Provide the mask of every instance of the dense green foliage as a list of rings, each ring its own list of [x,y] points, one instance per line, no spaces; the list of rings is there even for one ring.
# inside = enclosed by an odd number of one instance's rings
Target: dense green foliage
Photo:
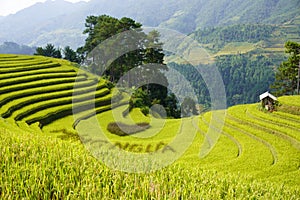
[[[194,33],[194,36],[197,41],[202,44],[207,44],[211,43],[213,44],[210,49],[214,51],[218,51],[224,47],[227,43],[236,42],[243,42],[256,43],[263,40],[264,41],[269,40],[273,35],[274,31],[279,31],[279,27],[272,25],[249,24],[249,25],[238,24],[238,25],[227,26],[223,27],[216,27],[200,29]]]
[[[235,55],[225,56],[221,56],[217,58],[216,64],[222,76],[224,82],[227,98],[227,102],[229,106],[237,104],[252,103],[259,101],[259,95],[269,90],[270,85],[274,82],[274,67],[276,64],[273,60],[263,55],[259,56],[248,54],[242,54],[244,55],[233,56]]]
[[[36,50],[36,53],[33,55],[38,55],[50,57],[57,58],[62,58],[61,52],[59,48],[57,49],[55,48],[53,44],[48,44],[44,47],[46,48],[40,47],[39,46]]]
[[[70,46],[66,46],[63,50],[64,58],[66,60],[68,60],[75,63],[81,63],[81,61],[80,57],[77,52],[75,52],[72,48],[71,50]]]
[[[295,42],[289,41],[285,44],[286,51],[289,55],[289,57],[287,61],[282,62],[280,66],[277,70],[276,76],[276,80],[274,84],[272,86],[275,91],[277,95],[282,95],[299,93],[299,91],[296,91],[298,86],[298,77],[300,74],[300,44]]]
[[[224,82],[227,98],[227,102],[228,106],[245,103],[253,103],[259,101],[258,96],[266,91],[270,90],[270,86],[274,81],[275,76],[274,67],[277,63],[277,60],[263,55],[259,55],[248,53],[249,54],[231,55],[226,55],[217,57],[215,63],[216,67],[218,68]],[[210,102],[209,93],[200,73],[192,66],[189,65],[170,63],[169,66],[179,71],[187,79],[194,89],[198,99],[198,103],[202,104],[206,107],[210,107]],[[189,86],[182,85],[180,80],[171,80],[178,83],[176,87],[180,94],[184,94],[184,89]],[[199,67],[209,67],[209,65],[202,65]]]
[[[47,44],[44,48],[42,47],[38,47],[35,52],[34,55],[39,55],[49,57],[58,58],[62,58],[66,60],[68,60],[75,63],[81,63],[83,58],[82,58],[78,52],[76,52],[68,46],[67,46],[62,50],[59,48],[55,48],[53,44]],[[62,52],[65,55],[63,56],[62,57]]]
[[[196,103],[192,98],[188,97],[185,97],[181,105],[182,115],[184,117],[189,117],[195,115],[199,114],[198,113],[197,109],[196,108]]]
[[[86,28],[83,33],[88,35],[84,46],[78,49],[83,55],[93,56],[93,62],[90,66],[90,71],[98,75],[104,75],[108,76],[111,82],[116,82],[128,71],[139,66],[151,63],[162,64],[163,60],[164,54],[162,50],[162,45],[159,41],[159,33],[155,31],[146,34],[142,31],[140,23],[136,22],[132,19],[124,17],[120,19],[105,15],[99,16],[88,16],[85,24]],[[98,49],[100,44],[109,39],[111,39],[109,46],[105,47],[107,49]],[[108,62],[107,57],[116,55],[118,57],[107,67]],[[125,54],[118,55],[118,51],[122,52],[123,48],[128,47],[128,52],[123,53]],[[158,75],[160,70],[166,70],[166,67],[162,66],[154,72]],[[93,50],[97,52],[94,56]]]
[[[184,77],[188,82],[193,87],[194,91],[197,96],[198,100],[196,103],[202,104],[205,108],[209,108],[211,102],[209,92],[205,83],[201,75],[197,70],[197,69],[190,65],[184,64],[178,65],[180,64],[173,63],[169,63],[168,66],[176,70],[184,76]],[[187,82],[182,80],[179,78],[184,78],[183,77],[173,76],[175,77],[170,77],[170,78],[172,82],[175,86],[174,90],[178,91],[176,93],[180,95],[180,98],[185,99],[185,97],[189,97],[190,95],[186,93],[186,88],[190,88],[188,87],[190,86],[183,84]]]
[[[85,45],[76,51],[81,52],[81,56],[86,58],[87,60],[92,59],[92,63],[87,63],[91,72],[101,76],[106,76],[111,82],[116,83],[121,80],[121,87],[125,86],[129,88],[135,87],[137,89],[131,100],[130,109],[137,107],[142,108],[145,114],[149,114],[149,108],[153,105],[159,103],[168,109],[168,117],[179,117],[180,115],[174,115],[177,105],[175,104],[168,104],[168,99],[173,96],[168,96],[168,82],[162,71],[168,70],[164,63],[164,55],[162,47],[163,44],[159,41],[160,34],[156,31],[152,31],[147,34],[141,29],[141,24],[129,18],[124,17],[120,19],[105,15],[99,16],[88,16],[86,20],[84,34],[88,34]],[[109,39],[109,46],[102,47],[101,44],[105,43]],[[156,80],[161,84],[156,84],[151,80]],[[108,58],[116,56],[112,61]],[[126,73],[133,69],[133,73]],[[141,87],[139,83],[144,83]]]

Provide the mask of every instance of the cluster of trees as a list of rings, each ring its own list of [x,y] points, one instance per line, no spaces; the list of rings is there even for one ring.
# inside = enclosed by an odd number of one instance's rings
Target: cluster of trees
[[[227,105],[230,106],[238,104],[250,103],[257,102],[260,94],[270,89],[270,85],[274,82],[275,78],[274,66],[278,64],[273,61],[275,60],[263,55],[259,55],[248,53],[249,54],[235,55],[227,55],[216,57],[216,65],[221,74],[225,87],[227,98]],[[205,108],[209,108],[211,103],[209,92],[205,83],[201,75],[194,66],[188,65],[180,65],[175,63],[171,63],[170,66],[182,74],[193,88],[200,104]],[[190,86],[184,85],[182,80],[171,80],[177,82],[176,89],[182,96],[182,98],[187,95],[185,92],[185,88]],[[202,65],[201,67],[209,67],[209,65]]]
[[[160,34],[156,31],[152,31],[146,34],[142,29],[142,24],[136,22],[132,19],[125,17],[119,19],[106,15],[100,16],[88,16],[86,19],[84,34],[87,34],[85,45],[79,48],[75,51],[66,46],[63,50],[56,48],[52,44],[48,44],[44,47],[37,48],[35,55],[40,55],[57,58],[63,58],[72,62],[81,63],[85,61],[88,66],[87,69],[93,73],[106,78],[113,83],[117,83],[122,78],[123,82],[125,81],[127,87],[132,87],[139,83],[148,80],[148,82],[135,90],[130,102],[130,109],[137,107],[141,108],[144,114],[148,114],[151,106],[158,104],[164,106],[167,116],[177,118],[181,117],[180,110],[176,97],[168,92],[168,83],[167,79],[162,72],[168,70],[167,66],[163,63],[164,55],[162,45],[159,41]],[[111,41],[110,47],[101,48],[100,44],[112,37],[116,37]],[[124,78],[125,74],[135,67],[135,74],[131,74]],[[150,83],[152,79],[159,80],[159,84]],[[116,55],[116,58],[110,63],[109,57]],[[124,48],[129,48],[124,54]],[[92,56],[92,62],[90,59]]]
[[[177,105],[177,101],[175,96],[169,93],[168,88],[168,81],[163,72],[169,69],[164,63],[164,54],[162,44],[159,40],[160,35],[156,30],[152,31],[146,34],[142,29],[142,24],[138,23],[131,19],[126,17],[119,19],[104,15],[99,16],[89,16],[86,20],[84,33],[88,35],[85,44],[77,50],[82,58],[91,57],[92,62],[87,66],[91,72],[101,76],[106,76],[111,82],[115,83],[122,79],[122,83],[131,88],[141,83],[145,83],[136,89],[130,101],[130,109],[137,107],[141,108],[144,114],[149,114],[149,108],[156,104],[164,106],[167,116],[176,118],[180,117],[180,111]],[[109,46],[102,47],[100,44],[109,39]],[[107,59],[115,55],[117,57],[113,60]],[[155,84],[152,80],[157,80],[160,84]],[[126,73],[135,68],[134,72]]]
[[[275,82],[271,86],[274,91],[274,94],[279,95],[277,96],[284,95],[288,95],[299,94],[299,91],[296,90],[299,89],[300,64],[300,44],[295,42],[289,41],[285,44],[286,53],[288,53],[289,57],[287,61],[282,62],[278,69],[277,69]]]
[[[143,32],[141,24],[131,19],[126,17],[119,19],[104,15],[99,16],[90,16],[86,18],[85,29],[83,33],[88,35],[84,46],[80,47],[75,51],[66,46],[63,50],[56,48],[52,44],[48,44],[45,48],[40,47],[36,49],[36,55],[43,55],[58,58],[63,58],[75,62],[80,63],[84,61],[88,61],[88,70],[98,75],[103,76],[110,80],[113,84],[121,80],[127,87],[132,88],[141,82],[146,83],[136,89],[131,98],[130,105],[130,109],[136,107],[141,108],[144,114],[148,114],[150,107],[156,104],[163,105],[169,117],[178,118],[182,116],[188,116],[192,114],[197,114],[196,103],[202,104],[204,109],[210,107],[211,101],[208,89],[203,79],[194,66],[170,63],[169,67],[173,68],[181,73],[193,88],[199,102],[195,102],[186,95],[186,87],[190,87],[176,77],[171,77],[173,83],[179,83],[175,85],[176,93],[181,95],[184,100],[181,109],[174,94],[168,92],[168,81],[164,74],[168,69],[163,60],[165,55],[163,49],[162,44],[159,40],[160,34],[156,31],[152,31],[148,33]],[[283,56],[278,54],[271,58],[254,52],[240,55],[230,55],[218,56],[216,59],[216,65],[220,72],[224,82],[227,98],[228,107],[236,104],[257,102],[258,95],[270,89],[270,84],[276,95],[289,94],[294,94],[297,88],[299,59],[300,55],[300,44],[293,42],[286,42],[286,53],[290,54],[289,59],[281,64],[277,71],[275,76],[274,66],[278,64],[277,62],[283,60]],[[277,27],[270,25],[235,25],[229,28],[209,28],[195,32],[195,37],[202,43],[212,43],[220,47],[229,42],[255,42],[268,39]],[[115,38],[108,43],[114,48],[98,46],[111,37]],[[113,61],[109,59],[112,54],[118,55]],[[159,81],[161,84],[150,83],[154,79]],[[130,51],[125,51],[121,48],[130,48]],[[209,67],[207,64],[199,67]],[[127,73],[134,69],[134,73]]]
[[[145,84],[136,89],[130,101],[130,109],[137,107],[141,108],[144,113],[148,114],[151,106],[157,104],[164,106],[167,116],[176,118],[180,117],[180,110],[175,96],[168,91],[168,81],[163,72],[169,69],[163,63],[164,55],[162,45],[159,41],[160,34],[156,31],[152,31],[146,34],[142,29],[142,24],[138,23],[131,19],[126,17],[119,19],[106,15],[99,16],[88,16],[86,19],[84,34],[88,35],[84,46],[80,47],[75,51],[66,46],[63,50],[56,48],[52,44],[48,44],[44,47],[37,48],[35,55],[41,55],[58,58],[62,58],[78,63],[87,62],[88,66],[88,70],[95,74],[105,77],[113,83],[117,83],[121,79],[125,82],[127,87],[132,87],[141,82],[145,82]],[[114,36],[114,40],[111,40],[110,47],[101,48],[100,44]],[[135,68],[135,74],[128,75],[124,78],[125,74]],[[110,62],[107,58],[116,54],[116,58]],[[150,83],[152,79],[159,80],[159,84]],[[130,46],[130,50],[122,53],[123,49]],[[92,55],[92,62],[90,59]]]
[[[278,27],[271,25],[250,24],[248,25],[239,24],[235,25],[223,27],[210,27],[198,30],[194,34],[195,39],[201,43],[206,44],[213,43],[213,50],[217,51],[223,47],[228,43],[233,42],[243,42],[256,43],[262,40],[268,40],[271,36],[274,31],[278,29]]]
[[[227,102],[229,106],[237,104],[253,103],[259,101],[259,95],[269,90],[270,90],[270,85],[274,82],[275,76],[274,67],[276,64],[273,59],[262,55],[254,55],[250,54],[237,55],[223,56],[218,57],[216,64],[222,76],[224,82],[227,98]]]
[[[73,50],[68,46],[67,46],[63,49],[57,48],[52,44],[48,44],[44,47],[40,47],[36,48],[36,53],[35,51],[34,55],[39,55],[56,58],[62,58],[68,60],[72,62],[79,63],[81,62],[81,60],[78,53]]]

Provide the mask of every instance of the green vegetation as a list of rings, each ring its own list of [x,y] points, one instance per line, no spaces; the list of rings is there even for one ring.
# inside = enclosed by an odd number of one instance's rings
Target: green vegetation
[[[224,82],[227,98],[227,102],[228,106],[237,105],[235,104],[251,103],[259,101],[258,96],[266,91],[270,90],[270,85],[274,82],[275,76],[274,67],[277,63],[272,59],[263,55],[258,55],[251,53],[246,54],[218,56],[215,60],[216,67],[218,68]],[[198,99],[199,103],[208,108],[210,107],[210,96],[206,84],[197,69],[190,65],[184,64],[169,63],[168,66],[180,72],[188,81],[192,86]],[[182,80],[174,80],[177,78],[172,76],[172,82],[178,83],[176,87],[180,94],[185,94],[184,91],[188,86],[182,84]],[[209,65],[202,65],[197,66],[201,68],[209,67]]]
[[[55,49],[54,45],[50,44],[47,44],[45,48],[39,47],[36,49],[36,51],[35,55],[40,55],[49,57],[58,58],[62,58],[61,52],[60,49]]]
[[[107,129],[110,133],[115,134],[119,136],[125,136],[133,134],[144,131],[148,128],[150,128],[149,124],[145,122],[143,123],[139,123],[132,125],[124,124],[120,122],[113,122],[109,124],[108,123]]]
[[[2,168],[2,174],[0,178],[1,186],[0,196],[4,199],[34,198],[49,199],[85,199],[90,198],[97,199],[101,198],[126,199],[140,199],[161,198],[176,199],[180,198],[189,199],[213,198],[214,199],[228,199],[235,198],[240,199],[251,198],[280,199],[284,198],[295,199],[299,194],[299,189],[295,186],[288,186],[281,184],[277,184],[270,181],[260,181],[248,175],[223,173],[212,170],[195,169],[186,168],[180,165],[175,165],[153,173],[147,174],[129,174],[110,170],[92,157],[89,154],[81,145],[60,140],[56,138],[39,134],[26,132],[17,128],[8,130],[3,128],[3,122],[1,122],[0,137],[0,145],[2,149],[0,156],[0,160]]]
[[[285,45],[286,51],[290,56],[289,56],[288,60],[282,63],[281,64],[276,74],[276,80],[274,84],[272,86],[274,89],[277,95],[299,94],[299,87],[298,82],[300,74],[300,44],[295,42],[288,41]]]
[[[168,81],[164,74],[168,69],[164,62],[164,58],[163,45],[160,41],[160,34],[155,30],[145,33],[142,29],[142,24],[136,22],[132,19],[125,17],[119,19],[106,15],[99,16],[89,16],[86,18],[85,29],[83,33],[88,35],[84,46],[78,48],[77,52],[82,53],[79,57],[87,59],[89,71],[100,76],[103,76],[113,83],[120,83],[118,87],[134,88],[135,91],[130,103],[130,110],[137,107],[143,109],[145,115],[149,114],[150,107],[158,103],[162,105],[166,108],[168,117],[179,118],[180,116],[176,103],[169,103],[176,100],[173,96],[169,94],[168,87]],[[140,87],[139,83],[144,83]],[[92,62],[88,62],[90,59]]]
[[[222,27],[215,27],[199,29],[190,36],[198,41],[201,46],[211,54],[211,60],[210,64],[214,62],[221,74],[226,88],[228,106],[245,103],[253,103],[258,101],[257,96],[266,91],[274,91],[274,95],[296,94],[299,59],[299,47],[297,45],[300,40],[297,34],[299,27],[299,19],[297,18],[283,25],[245,24],[241,24]],[[210,103],[208,92],[205,84],[200,76],[186,63],[176,62],[169,58],[169,66],[181,72],[190,82],[196,91],[200,103],[209,108]],[[183,50],[185,54],[189,55],[191,60],[199,60],[199,68],[204,67],[208,61],[208,58],[203,60],[199,58],[199,54],[195,54],[189,53],[189,50]],[[286,54],[284,54],[284,47],[286,47]],[[182,90],[180,84],[178,90]],[[174,82],[180,82],[178,79]],[[288,41],[292,39],[294,42]]]
[[[35,51],[34,55],[39,55],[49,57],[58,58],[62,58],[69,61],[76,63],[81,63],[83,58],[80,57],[78,53],[71,49],[70,46],[66,46],[62,51],[60,48],[55,49],[54,45],[52,44],[48,44],[43,48],[44,47],[40,47],[36,48],[36,53]],[[62,52],[63,54],[65,56],[62,56]]]
[[[208,135],[209,130],[217,134],[220,121],[211,117],[215,111],[211,111],[198,116],[180,119],[163,119],[146,116],[137,108],[131,110],[127,115],[123,115],[128,105],[121,106],[124,99],[120,95],[118,102],[111,105],[112,92],[106,81],[72,66],[69,62],[46,57],[32,56],[0,55],[0,70],[8,70],[0,76],[2,85],[0,99],[0,144],[1,148],[0,159],[1,165],[0,190],[0,198],[7,199],[50,199],[106,198],[115,199],[180,199],[249,199],[253,198],[272,199],[296,199],[300,194],[299,182],[300,152],[300,96],[287,96],[278,98],[281,105],[278,112],[268,113],[259,111],[257,104],[233,106],[226,111],[225,123],[218,141],[212,148],[204,141],[215,135]],[[187,133],[196,132],[192,144],[176,162],[160,170],[143,174],[127,173],[110,169],[90,154],[81,141],[89,145],[99,145],[97,129],[92,129],[98,125],[109,140],[108,148],[118,148],[137,154],[174,151],[178,146],[172,146],[173,139]],[[111,133],[107,128],[119,121],[130,131],[137,128],[134,124],[147,125],[147,130],[123,137]],[[57,74],[67,75],[64,79],[73,81],[68,83],[60,83],[60,78],[53,71],[62,72]],[[186,112],[193,112],[193,102],[187,100]],[[210,153],[200,158],[199,153],[211,149]],[[78,73],[77,83],[74,82],[74,72]],[[54,66],[47,68],[39,67],[50,64]],[[18,68],[31,70],[19,72]],[[45,79],[36,81],[35,76]],[[13,68],[14,63],[20,67]],[[136,165],[132,161],[129,165]],[[90,100],[95,96],[95,101]]]
[[[265,25],[253,24],[245,25],[240,24],[236,25],[214,28],[209,28],[201,29],[195,32],[194,36],[198,41],[199,43],[204,44],[208,44],[212,43],[213,45],[210,50],[216,52],[222,49],[226,44],[234,42],[240,42],[257,43],[263,41],[269,40],[274,32],[279,30],[279,27],[272,25]]]
[[[284,44],[289,40],[297,42],[300,42],[299,34],[296,33],[299,32],[299,24],[300,22],[297,17],[296,19],[286,23],[286,24],[271,25],[265,24],[240,24],[227,26],[215,27],[211,27],[199,29],[190,35],[196,40],[207,50],[215,57],[222,55],[227,55],[229,54],[234,55],[241,54],[249,52],[259,55],[264,54],[262,55],[268,56],[276,60],[276,54],[283,54],[284,50]],[[282,62],[283,60],[279,61]]]
[[[161,26],[177,30],[184,33],[190,33],[200,28],[213,27],[222,27],[230,25],[243,24],[281,24],[289,22],[292,19],[297,19],[299,16],[298,7],[299,9],[299,2],[292,0],[283,0],[263,2],[264,1],[252,1],[251,3],[240,0],[233,1],[225,0],[213,1],[209,0],[205,2],[198,0],[189,1],[187,0],[180,0],[182,1],[171,2],[164,4],[162,3],[158,4],[159,9],[168,10],[167,16],[163,15],[162,21],[160,25]]]

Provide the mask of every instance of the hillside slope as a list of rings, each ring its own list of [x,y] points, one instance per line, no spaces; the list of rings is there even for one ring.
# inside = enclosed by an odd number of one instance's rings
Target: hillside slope
[[[74,48],[80,46],[84,41],[83,33],[85,18],[90,15],[96,15],[107,14],[116,17],[130,17],[146,26],[170,28],[188,34],[200,28],[216,26],[222,26],[236,24],[254,23],[265,24],[283,24],[299,16],[299,11],[300,5],[298,0],[256,0],[251,2],[240,0],[223,0],[219,1],[207,0],[173,0],[167,1],[151,0],[138,0],[140,1],[127,0],[123,1],[119,0],[93,0],[87,3],[82,2],[74,4],[60,0],[48,1],[44,3],[40,3],[19,12],[1,19],[0,34],[0,42],[9,41],[13,41],[22,44],[39,46],[44,45],[48,42],[64,46],[69,45]]]
[[[28,130],[32,128],[37,131],[41,131],[48,125],[65,117],[69,118],[63,123],[63,127],[54,126],[48,130],[62,132],[68,130],[73,130],[72,125],[81,118],[94,112],[100,112],[111,109],[111,89],[107,86],[106,81],[84,71],[80,70],[67,61],[39,56],[2,55],[0,55],[0,116],[5,120],[13,124]]]
[[[117,199],[124,198],[177,198],[197,199],[201,198],[226,199],[264,198],[269,199],[292,199],[300,196],[300,96],[290,96],[280,97],[278,101],[282,104],[273,114],[260,109],[259,104],[240,105],[232,107],[225,111],[213,111],[189,118],[179,119],[157,119],[142,115],[139,110],[133,110],[127,117],[122,114],[127,105],[115,107],[111,102],[112,92],[103,80],[76,68],[66,61],[38,56],[0,55],[0,145],[1,149],[0,158],[1,167],[0,188],[0,198],[6,199],[17,198],[37,199],[42,198],[97,198],[104,197]],[[164,158],[164,162],[173,157],[174,149],[181,149],[188,140],[192,141],[180,157],[161,170],[144,174],[126,173],[112,166],[118,166],[122,160],[122,152],[131,152],[136,155],[164,153],[166,146],[168,151]],[[125,137],[121,137],[110,133],[107,129],[108,124],[120,120],[127,122],[150,122],[150,128],[143,132]],[[117,150],[121,157],[107,157],[115,165],[111,166],[92,152],[94,146],[108,151]],[[122,162],[123,169],[141,167],[153,169],[147,160],[135,159]],[[219,119],[220,114],[224,114],[224,120]],[[182,137],[177,144],[172,141]],[[194,137],[188,137],[191,133],[195,133]],[[98,130],[105,134],[103,138]]]

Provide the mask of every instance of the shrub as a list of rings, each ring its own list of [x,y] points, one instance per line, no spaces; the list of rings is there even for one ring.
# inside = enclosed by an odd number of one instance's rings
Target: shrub
[[[149,128],[151,128],[150,127],[149,123],[145,122],[132,125],[125,124],[120,122],[113,122],[108,124],[107,129],[110,133],[120,136],[125,136],[137,133],[145,130]]]
[[[142,108],[141,106],[141,111],[146,117],[149,113],[149,108],[150,107],[144,106]]]

